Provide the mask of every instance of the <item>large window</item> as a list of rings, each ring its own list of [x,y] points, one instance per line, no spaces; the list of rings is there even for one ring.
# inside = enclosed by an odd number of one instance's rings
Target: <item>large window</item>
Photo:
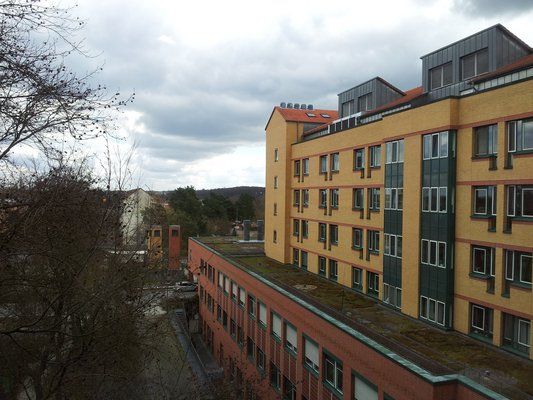
[[[318,344],[306,337],[304,339],[305,364],[311,368],[314,371],[318,373],[319,371],[319,351]]]
[[[507,188],[507,216],[526,217],[533,217],[533,186],[509,185]]]
[[[308,207],[309,205],[309,189],[303,189],[302,192],[302,202],[304,207]]]
[[[359,170],[364,169],[364,157],[365,153],[364,152],[364,148],[360,149],[358,149],[354,150],[354,170]]]
[[[270,364],[270,383],[275,389],[279,391],[281,388],[281,375],[280,370],[272,361]]]
[[[281,317],[277,314],[273,312],[271,313],[272,323],[271,333],[276,339],[281,340]]]
[[[351,101],[344,102],[342,105],[342,117],[346,117],[351,115],[355,113],[355,104],[354,100],[349,100]]]
[[[331,387],[342,393],[343,389],[343,366],[342,362],[328,353],[324,352],[323,354],[324,368],[324,381]]]
[[[376,168],[381,166],[381,145],[376,145],[378,146],[371,146],[369,149],[370,163],[370,167],[372,168]]]
[[[369,188],[369,209],[373,211],[379,211],[380,207],[380,188]]]
[[[353,191],[353,208],[357,210],[363,209],[364,205],[364,189],[362,188],[354,188]]]
[[[510,153],[515,152],[528,151],[533,150],[533,119],[529,119],[527,120],[522,120],[512,121],[508,123],[507,130],[508,138],[507,136],[508,150]]]
[[[449,133],[447,131],[438,133],[428,134],[423,136],[423,160],[439,158],[444,158],[448,157],[448,147]]]
[[[384,236],[384,255],[401,258],[402,256],[402,236],[398,235],[389,234],[385,233]]]
[[[248,312],[250,316],[255,318],[256,314],[256,301],[254,296],[248,295]]]
[[[327,173],[327,168],[328,164],[327,159],[327,155],[321,155],[319,161],[319,170],[320,174],[324,174]]]
[[[403,188],[385,188],[385,210],[403,210]]]
[[[376,273],[372,273],[374,272],[367,271],[367,294],[377,297],[379,296],[379,275]]]
[[[339,206],[339,189],[330,189],[330,204],[332,208],[338,208]]]
[[[242,288],[239,287],[239,306],[244,307],[245,303],[246,295],[246,291]]]
[[[260,324],[266,327],[267,323],[267,310],[266,305],[261,302],[258,302],[259,308],[258,306],[259,312],[259,320]]]
[[[429,72],[429,77],[430,91],[450,84],[453,82],[452,67],[452,63],[450,62],[431,69]]]
[[[361,268],[356,267],[352,267],[352,287],[356,289],[361,290],[362,288],[362,284],[363,272]]]
[[[301,171],[300,167],[301,165],[301,161],[299,160],[295,160],[294,163],[294,176],[300,176]]]
[[[447,187],[422,187],[422,212],[439,212],[443,213],[447,212],[448,193]]]
[[[298,268],[299,266],[299,256],[300,250],[295,248],[294,250],[293,248],[293,265]]]
[[[436,300],[425,296],[421,296],[420,301],[420,317],[427,320],[434,322],[440,325],[445,325],[445,303]]]
[[[321,242],[326,242],[326,237],[327,227],[325,223],[318,223],[318,240]]]
[[[302,171],[303,175],[309,175],[309,158],[306,158],[302,160]]]
[[[488,71],[489,64],[488,55],[488,49],[486,48],[473,53],[472,53],[461,58],[461,81],[478,75],[484,73]]]
[[[300,190],[294,190],[293,193],[293,205],[295,206],[299,206],[300,204]]]
[[[521,284],[532,285],[533,253],[509,250],[505,250],[505,279],[508,281]]]
[[[486,216],[487,215],[497,215],[497,186],[484,186],[482,187],[473,187],[473,214]]]
[[[494,248],[478,246],[472,246],[472,273],[476,274],[494,276],[494,258],[495,250]]]
[[[334,153],[332,154],[331,155],[331,171],[334,172],[338,172],[340,168],[339,153]]]
[[[301,221],[302,231],[302,237],[304,238],[308,238],[309,230],[309,221],[307,220],[303,220]]]
[[[329,236],[330,241],[329,241],[331,245],[338,245],[338,225],[330,225],[329,228],[329,232],[330,238]]]
[[[485,307],[475,304],[471,304],[471,314],[470,333],[483,336],[489,338],[493,338],[493,309]]]
[[[482,157],[497,154],[497,150],[498,134],[497,124],[474,128],[474,157]]]
[[[326,258],[324,257],[319,256],[318,259],[318,271],[319,275],[326,277]]]
[[[319,208],[326,208],[327,206],[327,189],[319,189]]]
[[[525,354],[529,354],[531,345],[530,338],[531,321],[526,319],[509,314],[503,312],[503,345],[514,349]]]
[[[285,376],[283,376],[283,399],[286,400],[297,400],[296,393],[296,387],[292,381],[288,378]]]
[[[443,268],[447,267],[446,266],[446,242],[437,241],[422,239],[421,242],[421,263],[424,264],[436,266]]]
[[[297,351],[297,332],[295,327],[289,323],[285,322],[285,346],[290,350],[296,353]]]
[[[294,219],[293,222],[293,235],[298,237],[300,233],[300,220],[296,219]]]
[[[369,230],[367,231],[368,243],[368,250],[372,252],[377,253],[379,252],[379,238],[380,234],[379,231],[373,230]]]
[[[301,253],[301,268],[307,270],[308,266],[308,254],[307,252],[302,250]]]
[[[404,141],[402,138],[401,140],[388,142],[386,144],[386,164],[397,163],[404,161]]]
[[[352,245],[354,249],[361,249],[363,246],[363,230],[359,228],[352,228]]]
[[[385,283],[383,285],[383,302],[399,309],[401,309],[402,293],[402,289]]]
[[[358,110],[359,112],[371,110],[372,108],[372,93],[368,93],[358,98]]]
[[[329,279],[336,281],[337,281],[338,277],[338,263],[336,260],[330,259],[329,262]]]

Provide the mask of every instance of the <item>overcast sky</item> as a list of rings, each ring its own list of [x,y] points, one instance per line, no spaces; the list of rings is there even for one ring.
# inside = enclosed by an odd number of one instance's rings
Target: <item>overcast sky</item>
[[[87,61],[87,69],[98,63],[105,65],[99,81],[126,94],[135,91],[136,99],[121,119],[119,130],[129,144],[136,142],[138,146],[134,161],[139,174],[138,185],[148,189],[165,190],[187,185],[203,188],[227,187],[242,185],[264,185],[264,128],[273,107],[281,101],[312,103],[318,108],[336,108],[336,94],[375,76],[380,76],[404,90],[421,85],[420,56],[499,22],[529,44],[533,46],[533,0],[383,1],[238,1],[80,0],[74,13],[87,22],[83,34],[86,48],[99,57]]]

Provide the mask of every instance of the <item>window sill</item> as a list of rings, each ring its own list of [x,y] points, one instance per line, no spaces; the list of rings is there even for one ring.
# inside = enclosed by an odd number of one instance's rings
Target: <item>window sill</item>
[[[319,372],[317,371],[309,365],[304,361],[303,366],[305,369],[316,377],[318,378],[319,376]]]
[[[276,335],[272,333],[271,332],[271,336],[277,343],[281,343],[281,338]]]
[[[470,272],[469,275],[470,279],[471,278],[482,280],[487,280],[491,277],[485,274],[473,272]]]
[[[524,290],[531,291],[532,289],[532,284],[525,283],[521,282],[512,281],[508,281],[510,286],[520,290]]]
[[[497,154],[489,154],[485,155],[475,155],[471,157],[471,160],[474,161],[478,161],[489,160],[493,158],[497,158]]]
[[[288,354],[294,358],[297,358],[297,354],[294,350],[290,348],[286,345],[284,347]]]
[[[516,217],[511,217],[513,222],[522,223],[533,223],[533,217],[526,217],[520,216],[522,217],[518,217],[514,216]]]
[[[528,358],[529,356],[529,352],[519,350],[515,348],[510,345],[502,345],[501,348],[507,351],[522,357],[524,357]]]
[[[370,249],[368,250],[370,254],[377,255],[379,255],[379,251],[371,250]]]
[[[491,344],[493,343],[493,339],[492,337],[488,337],[484,335],[478,333],[472,332],[470,332],[468,336],[486,343]]]
[[[469,217],[472,219],[476,219],[483,220],[489,219],[494,216],[486,214],[473,214]]]
[[[342,399],[343,397],[343,392],[334,387],[334,386],[325,380],[323,380],[323,386],[330,391],[333,395],[339,399]]]
[[[364,207],[352,207],[352,211],[359,211],[364,210]]]
[[[370,169],[373,170],[377,170],[381,169],[381,166],[370,166]]]
[[[363,250],[363,246],[352,246],[352,249],[356,251],[360,251]]]

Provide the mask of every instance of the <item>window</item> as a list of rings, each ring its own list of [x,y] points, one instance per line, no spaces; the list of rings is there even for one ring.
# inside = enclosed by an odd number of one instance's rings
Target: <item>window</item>
[[[461,81],[478,75],[484,73],[488,71],[489,64],[488,59],[488,49],[486,48],[465,56],[461,58]]]
[[[274,176],[274,189],[277,189],[278,187],[278,177],[276,176]]]
[[[354,170],[359,170],[364,169],[364,148],[360,149],[358,149],[354,150]]]
[[[338,263],[336,260],[330,259],[329,262],[329,279],[336,281],[337,281],[338,277]]]
[[[367,294],[377,297],[379,296],[379,275],[376,273],[371,272],[367,271]]]
[[[368,250],[372,252],[377,253],[379,252],[379,231],[373,230],[369,230],[367,231],[368,237]]]
[[[265,304],[261,303],[263,302],[258,302],[259,308],[259,321],[265,328],[267,324],[267,310]]]
[[[225,277],[224,278],[224,292],[225,294],[229,294],[230,290],[230,284],[231,282],[229,278]]]
[[[370,203],[369,205],[369,209],[373,211],[379,211],[380,207],[380,188],[369,188],[369,199]]]
[[[303,220],[301,221],[302,227],[302,237],[304,238],[308,238],[309,228],[309,221],[307,220]]]
[[[383,302],[399,309],[401,309],[402,289],[385,283],[383,285]]]
[[[320,189],[319,192],[319,208],[326,208],[327,206],[327,189]]]
[[[290,381],[290,379],[285,376],[283,376],[283,399],[286,400],[297,400],[296,395],[296,388],[294,384]]]
[[[335,153],[331,154],[331,171],[334,172],[338,172],[340,168],[339,161],[339,153]]]
[[[273,243],[277,243],[277,232],[275,229],[273,232]]]
[[[311,368],[314,371],[318,373],[319,371],[319,351],[318,344],[310,339],[304,336],[304,348],[305,364]]]
[[[300,225],[300,220],[296,219],[294,219],[293,222],[293,236],[297,236],[298,237],[300,233],[299,231]]]
[[[529,119],[527,120],[521,120],[513,121],[509,122],[507,127],[508,131],[508,152],[519,152],[524,151],[533,150],[533,119]]]
[[[326,242],[326,224],[324,223],[319,223],[318,226],[319,235],[318,238],[319,242]]]
[[[358,110],[359,112],[371,110],[372,108],[372,93],[368,93],[358,98]]]
[[[342,117],[346,117],[351,115],[355,113],[355,104],[354,100],[349,100],[351,101],[344,102],[342,105]]]
[[[308,266],[308,254],[307,252],[302,250],[301,253],[301,268],[307,270]]]
[[[404,161],[404,141],[402,138],[401,140],[389,142],[386,143],[386,164],[397,163]]]
[[[224,275],[219,271],[217,275],[218,288],[223,289],[224,285]]]
[[[306,158],[302,160],[302,171],[303,175],[309,175],[309,158]]]
[[[491,338],[493,337],[493,311],[492,309],[474,304],[471,304],[471,316],[470,333],[477,335],[480,335],[484,337]]]
[[[338,245],[338,225],[330,225],[329,228],[330,240],[330,244],[333,245]]]
[[[482,157],[497,154],[497,143],[498,139],[497,134],[497,124],[474,128],[474,157]]]
[[[331,189],[330,192],[330,204],[332,208],[338,208],[339,206],[339,189]]]
[[[326,276],[326,259],[323,257],[319,256],[318,259],[318,269],[319,275]]]
[[[294,190],[293,193],[293,205],[295,206],[299,206],[300,202],[300,190]]]
[[[476,274],[488,275],[493,276],[494,274],[494,259],[495,249],[488,247],[472,246],[472,272]]]
[[[248,297],[248,312],[251,317],[255,317],[256,315],[256,302],[254,297],[250,295]]]
[[[273,336],[279,340],[281,339],[281,317],[277,314],[273,312],[271,313],[272,321],[272,327],[271,332]]]
[[[495,186],[488,186],[484,187],[474,187],[474,194],[473,211],[474,215],[496,215],[497,209],[496,199],[497,189]]]
[[[357,210],[362,209],[363,209],[364,205],[364,189],[362,188],[354,188],[353,191],[353,208]]]
[[[445,303],[421,295],[420,307],[421,305],[420,317],[441,325],[445,325]]]
[[[343,366],[341,361],[332,356],[328,353],[324,352],[323,354],[324,368],[324,381],[330,386],[338,391],[342,393],[343,389]]]
[[[236,302],[237,301],[238,291],[238,286],[234,283],[236,282],[232,282],[231,285],[231,291],[232,289],[231,299]]]
[[[285,345],[287,348],[295,353],[297,352],[297,335],[296,328],[289,323],[285,322]]]
[[[279,153],[277,148],[275,148],[274,151],[274,160],[276,163],[279,159]]]
[[[422,212],[438,212],[445,213],[447,212],[448,194],[447,187],[422,187]],[[403,189],[402,191],[402,204],[403,202]],[[403,203],[402,206],[403,209]]]
[[[300,250],[298,249],[293,249],[293,265],[298,268],[299,266],[299,254]]]
[[[446,267],[446,242],[440,242],[431,240],[421,239],[421,264],[427,264],[444,268]]]
[[[372,146],[369,148],[370,160],[370,167],[372,168],[376,168],[381,166],[381,145],[376,145],[378,146]]]
[[[248,357],[252,362],[255,358],[255,344],[253,340],[249,337],[247,337],[247,355]]]
[[[234,320],[232,319],[230,319],[230,336],[234,339],[236,339],[236,324]]]
[[[301,172],[300,168],[301,162],[300,160],[295,160],[294,163],[294,176],[300,176],[300,172]]]
[[[361,249],[363,246],[363,230],[359,228],[352,228],[352,245],[354,249]]]
[[[378,400],[378,393],[377,386],[373,384],[369,381],[358,374],[354,374],[353,377],[354,396],[354,400]]]
[[[431,69],[429,72],[429,77],[430,91],[450,84],[453,82],[452,67],[452,63],[450,62]]]
[[[356,267],[352,267],[352,287],[358,289],[362,289],[362,269]]]
[[[265,366],[266,358],[265,354],[258,346],[256,350],[257,352],[257,357],[256,366],[262,371],[266,370],[265,369]]]
[[[273,203],[273,215],[276,216],[277,214],[277,203]]]
[[[503,345],[528,355],[530,351],[530,337],[531,321],[513,315],[511,314],[503,313]]]
[[[401,258],[402,254],[402,236],[390,234],[384,234],[384,255]]]
[[[309,206],[309,189],[303,189],[302,192],[302,200],[304,208]]]
[[[509,250],[505,250],[505,269],[506,267],[505,276],[507,281],[523,284],[530,285],[532,284],[533,253]]]
[[[273,387],[279,391],[281,387],[281,374],[279,369],[274,363],[270,362],[270,383]]]
[[[533,186],[509,185],[507,188],[507,198],[508,202],[507,207],[507,216],[526,217],[533,217]]]
[[[242,288],[239,287],[239,305],[244,308],[246,296],[246,291]]]
[[[423,136],[423,160],[441,158],[446,158],[448,155],[448,140],[449,132],[444,132],[429,134]]]
[[[327,155],[322,155],[319,160],[320,167],[320,171],[319,169],[320,174],[324,174],[327,173]]]

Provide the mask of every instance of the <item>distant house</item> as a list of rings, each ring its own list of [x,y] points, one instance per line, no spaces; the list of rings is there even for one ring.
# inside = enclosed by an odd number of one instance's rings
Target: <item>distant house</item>
[[[145,243],[146,235],[146,228],[143,224],[143,212],[147,209],[156,204],[161,202],[159,198],[151,195],[141,188],[137,188],[125,193],[125,197],[123,203],[123,208],[121,218],[121,224],[124,244],[131,245],[141,245]]]

